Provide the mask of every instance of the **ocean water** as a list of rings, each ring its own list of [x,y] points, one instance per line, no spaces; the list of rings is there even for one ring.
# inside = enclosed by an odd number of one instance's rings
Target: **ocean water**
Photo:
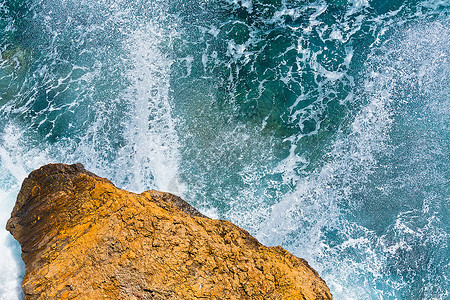
[[[326,281],[336,299],[449,299],[450,88],[450,2],[446,0],[168,0],[139,1],[123,0],[0,0],[0,227],[5,227],[22,181],[30,171],[50,162],[83,163],[87,169],[111,180],[119,187],[138,192],[153,188],[178,194],[208,216],[230,220],[244,228],[266,245],[280,245],[299,257],[307,259]],[[0,299],[20,299],[24,266],[20,258],[20,247],[5,229],[0,230]]]

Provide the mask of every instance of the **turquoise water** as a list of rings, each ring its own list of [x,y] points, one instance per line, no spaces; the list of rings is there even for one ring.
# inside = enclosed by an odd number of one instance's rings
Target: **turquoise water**
[[[450,2],[443,0],[415,1],[351,0],[318,1],[268,0],[184,0],[152,1],[109,0],[98,1],[46,0],[0,1],[0,224],[4,228],[22,181],[31,170],[49,162],[82,163],[90,170],[113,181],[117,186],[138,192],[152,188],[177,193],[208,216],[230,220],[243,227],[266,245],[281,245],[296,255],[307,259],[326,281],[336,299],[447,299],[449,295],[449,260],[450,84]],[[20,256],[20,248],[5,229],[0,234],[0,299],[19,299],[23,297],[20,286],[24,271]]]

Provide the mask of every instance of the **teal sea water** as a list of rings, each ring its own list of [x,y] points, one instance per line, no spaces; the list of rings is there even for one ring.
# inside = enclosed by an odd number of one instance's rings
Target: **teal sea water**
[[[450,90],[450,1],[444,0],[126,0],[0,0],[0,227],[4,228],[22,181],[31,170],[50,162],[83,163],[87,169],[110,179],[119,187],[138,192],[153,188],[178,194],[210,217],[227,219],[243,227],[266,245],[281,245],[296,255],[307,259],[326,281],[336,299],[449,299]],[[0,299],[19,299],[23,297],[20,286],[25,271],[20,256],[20,247],[4,229],[0,229]]]

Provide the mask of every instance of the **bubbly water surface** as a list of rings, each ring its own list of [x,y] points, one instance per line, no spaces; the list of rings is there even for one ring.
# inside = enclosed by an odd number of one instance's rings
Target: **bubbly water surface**
[[[0,0],[0,226],[4,228],[22,181],[30,171],[50,162],[83,163],[87,169],[110,179],[119,187],[138,192],[153,188],[178,194],[207,215],[230,220],[243,227],[267,245],[281,245],[296,255],[307,259],[326,281],[336,299],[447,299],[449,295],[449,238],[450,106],[450,4],[444,0],[304,0],[173,0],[167,1],[93,0]],[[0,299],[19,299],[23,297],[20,286],[24,271],[19,246],[3,228],[0,232]]]

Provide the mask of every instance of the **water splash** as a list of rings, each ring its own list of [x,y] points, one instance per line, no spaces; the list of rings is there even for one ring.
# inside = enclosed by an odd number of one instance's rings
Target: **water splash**
[[[94,2],[50,1],[38,1],[31,7],[19,7],[16,15],[22,16],[24,20],[10,20],[10,26],[14,26],[19,36],[11,36],[7,43],[23,43],[18,46],[11,46],[2,52],[2,60],[0,65],[1,85],[6,81],[7,90],[2,86],[0,104],[0,145],[1,173],[0,177],[1,201],[1,224],[5,225],[21,183],[29,172],[44,164],[54,162],[74,163],[81,162],[89,169],[112,180],[118,186],[140,192],[149,188],[182,193],[183,185],[178,179],[178,145],[175,127],[177,120],[172,114],[169,92],[169,82],[171,59],[163,50],[169,47],[171,29],[163,26],[165,10],[162,4],[154,3],[146,7],[130,6],[127,1]],[[15,244],[4,228],[0,237],[3,256],[0,260],[0,272],[7,275],[0,286],[0,299],[16,299],[21,297],[20,283],[23,269]],[[29,41],[20,35],[34,30],[44,32],[45,37],[39,38],[42,34],[37,34]]]
[[[448,216],[448,123],[449,50],[448,2],[440,0],[411,1],[316,0],[299,5],[297,1],[223,1],[181,0],[144,2],[114,1],[67,1],[39,0],[11,6],[0,0],[1,53],[0,70],[0,182],[2,211],[10,212],[20,183],[29,171],[49,162],[82,162],[89,169],[112,180],[118,186],[136,191],[153,188],[176,192],[211,216],[229,219],[242,226],[268,244],[281,244],[297,255],[306,258],[326,280],[335,296],[343,299],[428,298],[445,299],[448,295]],[[0,288],[0,296],[18,298],[20,269],[5,256],[0,265],[4,274],[15,272]],[[8,254],[12,248],[4,238],[2,246]]]

